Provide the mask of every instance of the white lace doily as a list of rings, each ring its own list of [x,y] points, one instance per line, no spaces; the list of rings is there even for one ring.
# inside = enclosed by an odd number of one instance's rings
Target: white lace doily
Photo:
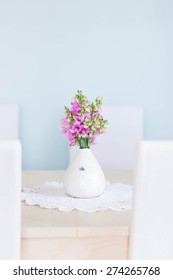
[[[26,204],[31,205],[38,205],[43,208],[53,209],[57,209],[61,211],[67,212],[76,209],[81,211],[89,213],[97,211],[104,211],[109,209],[119,211],[123,209],[131,209],[132,193],[132,185],[127,185],[120,183],[111,183],[107,182],[106,187],[104,193],[100,196],[95,198],[85,199],[74,198],[67,195],[64,190],[62,182],[47,182],[42,185],[36,186],[31,187],[33,188],[23,188],[22,195],[22,200],[26,202]]]

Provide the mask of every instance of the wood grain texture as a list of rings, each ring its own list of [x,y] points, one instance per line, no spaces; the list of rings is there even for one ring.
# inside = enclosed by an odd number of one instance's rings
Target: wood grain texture
[[[127,259],[128,241],[128,236],[110,236],[108,237],[87,237],[83,238],[79,237],[73,238],[44,238],[38,239],[34,238],[30,239],[22,239],[21,254],[22,259],[50,259],[55,260],[53,259],[66,260],[75,260],[86,259],[99,260]]]

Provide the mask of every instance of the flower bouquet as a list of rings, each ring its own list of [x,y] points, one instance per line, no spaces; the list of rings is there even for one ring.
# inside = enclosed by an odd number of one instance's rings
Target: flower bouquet
[[[94,102],[90,102],[87,97],[83,95],[82,91],[77,90],[77,93],[72,100],[70,109],[65,106],[65,116],[61,120],[62,133],[68,137],[70,146],[78,145],[81,149],[86,148],[90,148],[90,145],[95,144],[95,140],[98,135],[104,133],[108,125],[108,121],[103,119],[101,114],[101,110],[103,103],[103,98],[97,97]]]

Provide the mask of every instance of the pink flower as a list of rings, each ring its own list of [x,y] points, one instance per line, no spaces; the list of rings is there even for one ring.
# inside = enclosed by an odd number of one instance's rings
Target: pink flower
[[[64,118],[61,118],[60,123],[62,128],[62,132],[64,136],[65,135],[68,133],[69,127],[68,118],[66,117],[62,117]]]
[[[73,146],[75,142],[76,134],[77,133],[73,133],[73,132],[69,130],[68,133],[68,137],[70,144],[70,146]]]
[[[76,124],[79,124],[83,122],[83,116],[74,116],[74,121],[75,119]]]
[[[80,124],[72,124],[71,128],[70,129],[71,132],[76,133],[81,131],[81,127]]]
[[[75,115],[77,115],[79,110],[83,107],[82,106],[80,103],[76,102],[75,103],[71,102],[71,112]]]
[[[92,115],[92,118],[98,115],[98,112],[94,112]]]
[[[68,137],[69,135],[69,140],[72,141],[75,139],[76,135],[76,133],[74,133],[70,131],[69,130]]]
[[[80,127],[80,132],[84,134],[89,134],[90,130],[89,127],[84,127],[86,126],[82,125]]]
[[[83,115],[83,119],[86,120],[90,119],[91,117],[92,116],[88,113],[87,113]]]

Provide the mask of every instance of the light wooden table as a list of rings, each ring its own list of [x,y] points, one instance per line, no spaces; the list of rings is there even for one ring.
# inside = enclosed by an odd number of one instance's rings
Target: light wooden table
[[[128,251],[129,228],[130,218],[130,211],[125,210],[118,212],[109,210],[104,212],[86,213],[75,210],[67,213],[56,210],[43,209],[37,206],[29,206],[22,202],[22,223],[21,258],[24,259],[70,259],[68,260],[77,259],[127,259]],[[63,177],[63,171],[23,171],[23,180],[22,185],[28,187],[37,184],[41,184],[47,181],[62,181]],[[127,184],[132,184],[132,171],[109,171],[105,172],[106,179],[112,182],[121,182]]]

